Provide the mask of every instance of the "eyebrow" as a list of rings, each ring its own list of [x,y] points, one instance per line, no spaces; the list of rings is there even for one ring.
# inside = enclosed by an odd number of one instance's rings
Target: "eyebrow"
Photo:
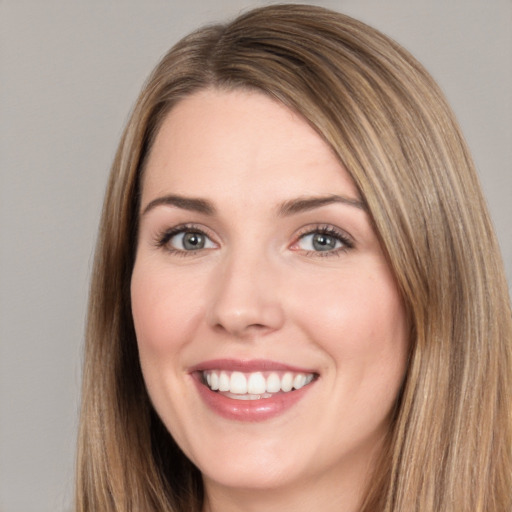
[[[151,201],[143,210],[142,215],[146,214],[151,210],[160,205],[171,206],[208,215],[210,216],[215,214],[216,210],[211,202],[204,199],[187,197],[176,195],[167,195],[165,196],[159,197]]]
[[[362,200],[339,195],[329,195],[317,197],[301,197],[283,202],[278,209],[279,216],[288,216],[312,210],[327,205],[339,203],[355,207],[364,211],[368,210]],[[204,199],[188,197],[177,195],[166,195],[152,200],[143,210],[142,215],[146,214],[150,211],[158,206],[170,206],[211,216],[215,215],[216,209],[210,201]]]
[[[288,216],[308,211],[327,205],[339,203],[355,207],[364,211],[368,210],[367,209],[363,201],[357,199],[339,195],[326,195],[328,196],[312,197],[302,197],[284,202],[279,209],[279,216]]]

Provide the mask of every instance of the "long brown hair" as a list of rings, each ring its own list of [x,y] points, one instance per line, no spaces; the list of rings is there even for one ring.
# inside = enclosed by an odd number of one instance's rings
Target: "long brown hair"
[[[505,512],[512,508],[512,356],[512,322],[508,293],[498,247],[469,152],[452,113],[435,83],[416,60],[391,40],[359,21],[322,8],[302,5],[274,5],[250,11],[227,25],[206,27],[184,38],[162,59],[144,87],[125,130],[112,169],[103,210],[90,295],[77,466],[77,511],[200,511],[202,500],[201,474],[181,452],[152,409],[141,374],[130,308],[129,286],[135,251],[140,177],[146,157],[163,118],[180,99],[203,88],[246,88],[261,91],[299,113],[329,144],[358,186],[402,293],[413,328],[409,365],[385,450],[362,501],[361,512]]]

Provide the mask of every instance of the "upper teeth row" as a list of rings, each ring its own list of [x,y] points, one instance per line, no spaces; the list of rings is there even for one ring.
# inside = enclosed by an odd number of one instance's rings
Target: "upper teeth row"
[[[202,373],[209,387],[213,390],[217,390],[223,392],[230,392],[236,394],[251,394],[258,395],[266,393],[276,393],[280,391],[287,392],[293,389],[299,389],[309,383],[313,380],[313,374],[308,374],[287,372],[281,375],[272,371],[266,378],[261,372],[248,373],[248,374],[236,371],[231,373],[223,371],[210,370]]]

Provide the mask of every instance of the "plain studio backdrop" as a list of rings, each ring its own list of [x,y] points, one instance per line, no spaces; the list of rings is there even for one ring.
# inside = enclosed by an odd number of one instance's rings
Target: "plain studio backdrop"
[[[0,269],[0,512],[59,512],[71,510],[82,345],[88,285],[97,226],[108,172],[124,123],[146,77],[161,56],[180,38],[203,23],[222,21],[252,7],[270,2],[230,0],[126,0],[120,1],[0,0],[0,213],[1,228]],[[474,156],[500,240],[510,284],[512,278],[512,0],[328,0],[311,2],[347,13],[378,28],[406,47],[425,65],[444,90],[457,115]]]

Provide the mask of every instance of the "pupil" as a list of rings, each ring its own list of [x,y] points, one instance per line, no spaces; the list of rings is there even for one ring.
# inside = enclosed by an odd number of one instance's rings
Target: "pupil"
[[[185,249],[195,250],[203,248],[205,243],[204,238],[200,233],[186,233],[183,238],[183,244]]]
[[[331,236],[323,234],[315,234],[313,238],[313,246],[316,250],[323,251],[327,250],[334,249],[336,244],[336,240]]]

